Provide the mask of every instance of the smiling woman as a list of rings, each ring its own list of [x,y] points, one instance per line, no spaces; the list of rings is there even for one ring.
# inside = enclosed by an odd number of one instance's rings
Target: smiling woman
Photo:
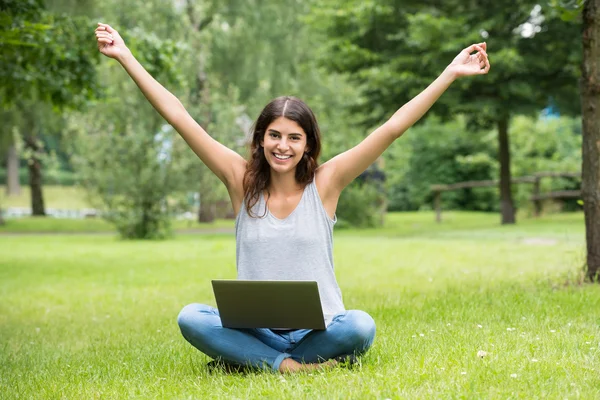
[[[253,208],[262,194],[266,192],[268,205],[272,208],[285,208],[285,204],[299,198],[305,186],[313,180],[318,166],[318,159],[321,148],[321,134],[314,114],[306,104],[297,98],[287,96],[278,98],[272,101],[264,108],[254,126],[251,144],[251,157],[247,165],[243,182],[245,205],[250,216],[254,214]]]
[[[223,329],[217,309],[201,304],[190,304],[181,311],[178,321],[183,336],[194,346],[211,357],[237,365],[242,364],[284,372],[300,371],[333,366],[340,359],[351,360],[369,350],[375,336],[375,322],[366,312],[345,309],[333,266],[333,227],[336,222],[335,212],[342,190],[364,171],[398,138],[411,126],[420,119],[457,77],[484,74],[490,69],[485,43],[474,44],[462,51],[430,86],[394,113],[390,119],[353,148],[319,166],[317,161],[320,153],[320,131],[314,114],[305,103],[295,97],[280,97],[270,102],[260,114],[253,128],[250,159],[246,161],[238,154],[213,139],[188,113],[179,100],[153,78],[133,56],[116,30],[105,24],[98,24],[96,34],[99,51],[105,55],[118,60],[156,110],[175,128],[198,156],[226,186],[236,215],[236,245],[238,278],[261,280],[309,280],[317,282],[326,324],[326,330],[316,331],[304,329],[282,332],[269,329]]]

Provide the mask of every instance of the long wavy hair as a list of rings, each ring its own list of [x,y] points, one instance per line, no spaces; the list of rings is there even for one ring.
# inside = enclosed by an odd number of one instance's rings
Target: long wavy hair
[[[295,122],[303,129],[307,136],[307,150],[298,164],[295,173],[296,182],[304,186],[312,182],[318,165],[317,161],[321,150],[321,136],[317,121],[311,109],[300,99],[290,96],[282,96],[271,101],[261,112],[253,127],[252,139],[250,145],[250,155],[243,181],[244,201],[249,217],[259,217],[252,210],[265,190],[270,197],[268,190],[271,173],[270,166],[265,158],[264,149],[261,144],[268,127],[273,121],[280,117],[284,117]],[[266,208],[263,217],[266,213]]]

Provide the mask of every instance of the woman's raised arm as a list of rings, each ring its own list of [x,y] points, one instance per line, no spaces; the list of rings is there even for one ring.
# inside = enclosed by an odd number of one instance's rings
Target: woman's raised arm
[[[370,165],[398,138],[424,115],[451,84],[455,79],[464,76],[486,74],[489,70],[490,66],[486,51],[486,43],[472,45],[462,50],[448,66],[438,78],[419,94],[395,112],[390,119],[364,139],[361,143],[349,150],[335,157],[321,166],[328,177],[328,186],[334,188],[339,192],[366,169]]]
[[[99,23],[95,31],[97,39],[99,51],[106,56],[117,60],[124,68],[151,104],[167,122],[173,126],[198,156],[227,187],[231,193],[232,189],[236,191],[241,191],[241,184],[246,166],[246,161],[238,154],[215,140],[192,118],[178,99],[151,76],[133,56],[116,30],[106,24]]]

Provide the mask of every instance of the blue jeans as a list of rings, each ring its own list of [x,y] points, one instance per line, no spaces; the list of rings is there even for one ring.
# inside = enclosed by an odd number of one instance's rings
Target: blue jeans
[[[284,331],[273,331],[269,329],[234,329],[222,327],[221,320],[217,309],[203,304],[190,304],[183,308],[178,317],[178,324],[185,339],[202,352],[212,358],[227,362],[278,371],[281,363],[286,357],[305,363],[318,363],[342,355],[361,355],[373,344],[376,329],[374,320],[365,312],[358,310],[351,310],[335,315],[326,330],[303,329]]]

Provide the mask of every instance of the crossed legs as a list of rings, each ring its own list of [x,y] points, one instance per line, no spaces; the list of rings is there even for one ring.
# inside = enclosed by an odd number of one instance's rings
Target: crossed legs
[[[359,310],[350,310],[335,316],[325,331],[299,330],[279,332],[266,329],[237,329],[223,328],[217,309],[203,304],[191,304],[183,308],[178,317],[178,324],[185,339],[202,352],[212,358],[223,360],[227,362],[278,371],[293,371],[323,366],[317,365],[340,355],[362,354],[372,345],[375,334],[375,323],[367,313]]]

